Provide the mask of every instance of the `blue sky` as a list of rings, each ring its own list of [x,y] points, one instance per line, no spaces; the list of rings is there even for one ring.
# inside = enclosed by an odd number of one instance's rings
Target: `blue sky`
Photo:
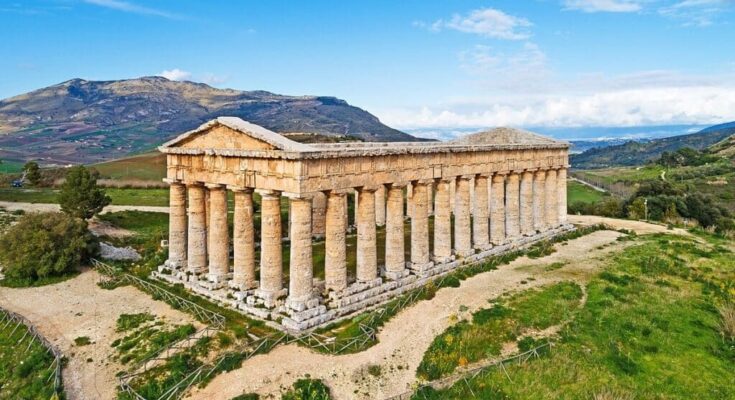
[[[388,0],[340,1],[28,0],[0,0],[0,99],[77,77],[104,80],[153,75],[204,82],[217,87],[251,90],[260,89],[286,94],[334,95],[375,113],[386,123],[399,128],[465,128],[502,125],[533,127],[617,127],[706,124],[735,120],[735,0],[580,0],[470,1]]]

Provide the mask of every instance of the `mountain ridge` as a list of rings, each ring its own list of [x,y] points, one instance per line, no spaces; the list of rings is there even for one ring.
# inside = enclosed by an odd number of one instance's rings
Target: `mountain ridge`
[[[46,163],[92,163],[123,157],[149,150],[181,133],[195,128],[208,120],[221,116],[235,116],[280,133],[313,133],[326,136],[348,136],[367,141],[417,141],[422,140],[382,124],[378,118],[363,109],[351,105],[345,100],[330,96],[287,96],[262,90],[248,91],[215,88],[203,83],[169,80],[163,77],[149,77],[129,79],[98,81],[76,78],[9,98],[0,100],[0,158],[21,160],[36,159]]]

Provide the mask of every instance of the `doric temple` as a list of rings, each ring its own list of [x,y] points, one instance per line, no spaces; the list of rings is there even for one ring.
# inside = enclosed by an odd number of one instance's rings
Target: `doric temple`
[[[189,289],[291,331],[308,330],[380,304],[458,268],[550,237],[573,228],[566,223],[566,182],[569,144],[520,130],[499,128],[447,142],[302,144],[238,118],[220,117],[159,147],[167,156],[167,181],[170,185],[169,259],[154,275],[159,278],[183,284]]]

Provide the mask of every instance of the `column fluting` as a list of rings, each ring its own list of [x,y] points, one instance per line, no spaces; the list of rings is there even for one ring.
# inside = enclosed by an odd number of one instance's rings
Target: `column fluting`
[[[327,290],[338,291],[344,290],[347,286],[346,242],[346,194],[332,191],[328,194],[326,216],[325,267],[325,285]]]
[[[521,234],[526,236],[534,234],[534,219],[533,214],[534,210],[533,205],[533,187],[534,173],[529,171],[524,171],[521,176],[520,189],[520,224]]]
[[[483,175],[478,175],[475,179],[474,198],[473,207],[474,205],[473,224],[473,243],[475,248],[482,250],[488,249],[489,243],[489,221],[488,198],[488,177]]]
[[[290,256],[289,263],[289,294],[287,302],[292,308],[299,310],[304,308],[304,303],[312,297],[313,289],[312,232],[312,198],[295,195],[289,197],[291,208]]]
[[[254,221],[253,190],[249,188],[233,188],[234,194],[234,224],[233,241],[234,259],[233,286],[243,290],[247,290],[257,287],[257,283],[255,271]]]
[[[268,190],[257,190],[261,197],[261,245],[260,268],[260,291],[265,297],[278,296],[283,289],[283,274],[282,243],[281,239],[282,233],[282,224],[280,204],[280,192]]]
[[[376,234],[375,217],[375,206],[374,195],[376,189],[368,188],[360,188],[359,193],[357,231],[357,280],[362,282],[371,281],[378,277],[377,262]]]
[[[548,169],[545,184],[546,192],[546,223],[549,228],[553,228],[558,226],[558,211],[557,178],[557,172],[553,169]]]
[[[413,213],[411,219],[411,268],[415,270],[424,270],[434,265],[430,262],[429,243],[428,212],[427,182],[416,181],[412,185],[413,188],[411,201],[413,205]]]
[[[312,200],[312,235],[316,238],[323,238],[325,235],[326,211],[327,199],[325,194],[321,192],[314,193]]]
[[[538,232],[544,231],[546,228],[546,187],[545,183],[546,177],[546,170],[538,170],[534,173],[533,192],[533,219],[534,229]]]
[[[461,257],[466,257],[474,253],[471,240],[470,193],[470,186],[471,178],[462,176],[456,180],[455,201],[455,254]]]
[[[520,235],[520,209],[519,196],[520,192],[519,183],[519,174],[515,172],[511,172],[508,176],[506,182],[506,193],[505,197],[506,205],[506,238],[514,238]]]
[[[376,221],[376,226],[380,227],[385,226],[386,222],[386,193],[385,186],[380,185],[375,193]]]
[[[229,271],[229,237],[227,215],[227,192],[224,185],[214,184],[208,184],[210,205],[209,210],[209,220],[210,220],[208,233],[209,237],[209,247],[208,251],[209,265],[209,270],[208,277],[209,281],[217,284],[221,284],[225,282]]]
[[[491,235],[491,240],[494,245],[502,244],[506,240],[505,219],[505,176],[502,174],[495,173],[492,178],[492,182],[490,191],[491,195],[491,209],[490,213],[491,217],[490,225]]]
[[[206,272],[207,268],[207,232],[206,228],[207,224],[206,220],[205,189],[201,183],[187,183],[188,205],[187,260],[187,271],[197,275]]]
[[[181,182],[171,181],[170,186],[169,239],[169,253],[167,265],[172,268],[182,268],[186,266],[187,260],[187,222],[186,199],[187,195],[186,190],[186,186]]]
[[[405,253],[404,220],[404,206],[403,191],[405,185],[392,184],[387,190],[386,241],[385,245],[386,251],[385,260],[386,274],[386,278],[391,279],[397,279],[404,276],[405,272]]]
[[[450,261],[452,256],[451,212],[450,199],[450,180],[441,179],[436,184],[436,189],[434,213],[434,261],[437,263],[444,263]]]

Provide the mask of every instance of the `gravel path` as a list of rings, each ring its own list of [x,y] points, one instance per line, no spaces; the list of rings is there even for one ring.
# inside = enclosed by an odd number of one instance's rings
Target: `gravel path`
[[[120,314],[149,312],[163,319],[166,323],[179,324],[193,323],[198,329],[202,326],[189,315],[173,309],[165,303],[153,300],[149,295],[129,286],[122,287],[112,290],[101,289],[96,284],[100,277],[96,271],[86,271],[76,277],[58,284],[35,288],[16,289],[0,287],[0,302],[4,307],[28,318],[42,334],[58,347],[69,360],[63,371],[64,385],[68,400],[95,400],[116,398],[117,381],[115,374],[124,368],[112,359],[115,350],[110,343],[123,335],[115,332],[116,321]],[[82,347],[74,346],[74,338],[88,336],[93,343]]]
[[[16,202],[0,201],[0,206],[8,210],[9,211],[22,210],[26,212],[53,212],[61,210],[58,204],[46,203],[32,203]],[[154,212],[169,213],[169,207],[149,206],[135,206],[113,205],[109,205],[103,209],[102,213],[137,210],[138,211]]]

